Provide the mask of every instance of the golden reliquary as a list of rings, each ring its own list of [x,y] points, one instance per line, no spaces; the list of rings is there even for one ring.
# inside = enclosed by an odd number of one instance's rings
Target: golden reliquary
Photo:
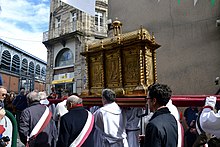
[[[132,32],[122,34],[121,29],[122,23],[117,20],[113,22],[113,37],[107,38],[101,40],[95,41],[91,43],[86,45],[86,51],[80,54],[86,57],[87,77],[87,86],[86,91],[82,92],[82,96],[100,96],[103,88],[109,88],[115,91],[117,95],[117,97],[122,96],[139,96],[146,95],[147,87],[153,83],[157,81],[156,62],[156,49],[160,47],[155,41],[154,35],[151,36],[147,30],[141,27],[140,29]]]

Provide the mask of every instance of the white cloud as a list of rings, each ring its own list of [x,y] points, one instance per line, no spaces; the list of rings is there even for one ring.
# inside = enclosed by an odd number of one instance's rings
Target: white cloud
[[[44,32],[48,30],[49,14],[49,8],[50,8],[49,4],[49,0],[0,0],[0,4],[2,10],[0,14],[0,38],[7,41],[12,44],[32,54],[45,61],[46,61],[47,55],[47,51],[46,47],[42,44],[43,35],[43,31]]]

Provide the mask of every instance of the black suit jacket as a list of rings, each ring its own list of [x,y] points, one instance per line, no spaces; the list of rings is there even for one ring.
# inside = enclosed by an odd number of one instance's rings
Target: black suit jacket
[[[149,124],[146,126],[145,137],[145,147],[176,147],[178,142],[178,128],[176,119],[174,117],[167,108],[161,108],[155,112],[150,120]]]
[[[60,131],[57,143],[57,147],[69,147],[70,145],[76,138],[82,130],[86,122],[88,115],[88,113],[86,109],[82,107],[79,107],[71,109],[68,113],[67,113],[61,117],[60,127]],[[82,147],[94,147],[94,142],[93,138],[94,130],[95,127],[93,125],[93,129],[88,137],[85,141]]]

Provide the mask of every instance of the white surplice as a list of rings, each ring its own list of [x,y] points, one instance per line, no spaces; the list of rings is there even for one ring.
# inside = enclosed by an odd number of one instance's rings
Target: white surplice
[[[200,116],[200,124],[202,129],[207,133],[214,135],[218,138],[220,138],[220,111],[217,112],[219,113],[216,113],[212,110],[209,108],[204,108]]]
[[[95,126],[96,128],[94,137],[95,146],[98,147],[128,147],[127,139],[126,138],[127,136],[125,131],[126,123],[126,118],[125,114],[115,102],[108,104],[106,104],[95,112],[94,114],[95,118]]]
[[[182,138],[183,140],[183,135],[184,133],[182,128],[182,124],[180,122],[180,117],[179,112],[176,106],[174,105],[173,104],[171,99],[170,99],[166,106],[167,106],[172,115],[174,116],[177,122],[178,128],[178,143],[177,147],[181,147],[183,146],[183,142]]]

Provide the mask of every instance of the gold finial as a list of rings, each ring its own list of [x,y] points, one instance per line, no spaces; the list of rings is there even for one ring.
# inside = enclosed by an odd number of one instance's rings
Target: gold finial
[[[122,33],[121,26],[122,28],[122,24],[116,17],[116,20],[112,23],[114,31],[114,36],[117,36],[121,34]]]
[[[138,32],[138,39],[142,39],[142,34],[143,26],[141,24],[140,29]]]
[[[151,39],[152,43],[155,43],[155,39],[154,32],[152,32],[152,38]]]

